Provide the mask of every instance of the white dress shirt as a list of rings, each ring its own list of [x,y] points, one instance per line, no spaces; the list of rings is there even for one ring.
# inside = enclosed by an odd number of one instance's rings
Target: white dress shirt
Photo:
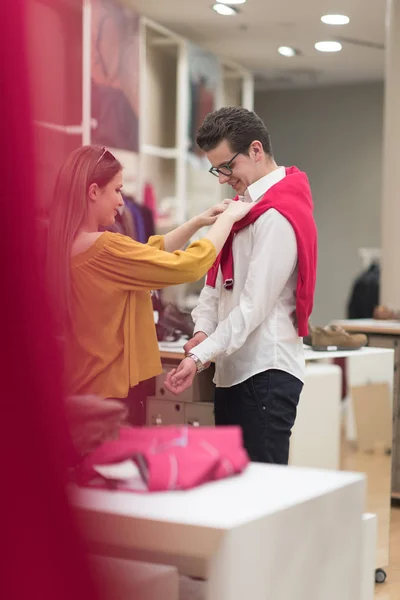
[[[192,313],[196,332],[202,331],[209,337],[191,351],[203,364],[215,358],[216,370],[214,381],[217,387],[230,387],[240,383],[261,372],[271,369],[283,370],[304,381],[305,364],[302,339],[298,335],[295,319],[297,274],[297,244],[294,231],[289,221],[273,208],[263,214],[251,225],[238,232],[233,241],[234,281],[233,290],[224,289],[220,268],[215,288],[204,286],[198,304]],[[280,167],[249,186],[242,200],[256,202],[274,185],[285,177],[285,167]]]

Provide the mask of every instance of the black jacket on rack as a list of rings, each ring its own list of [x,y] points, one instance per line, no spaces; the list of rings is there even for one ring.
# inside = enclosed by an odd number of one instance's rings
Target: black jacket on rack
[[[380,275],[380,267],[378,263],[374,263],[356,278],[353,284],[350,297],[348,304],[348,318],[353,319],[372,318],[373,314],[374,308],[379,305]]]
[[[118,213],[114,224],[106,229],[110,231],[120,233],[128,236],[142,243],[146,243],[151,236],[155,235],[155,225],[153,215],[150,209],[137,203],[133,197],[123,196],[125,206],[122,214]]]

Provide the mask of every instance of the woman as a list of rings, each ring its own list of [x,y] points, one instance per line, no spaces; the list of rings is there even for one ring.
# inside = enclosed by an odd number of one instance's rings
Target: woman
[[[62,329],[65,341],[67,394],[96,394],[107,398],[125,399],[131,387],[160,373],[161,367],[153,315],[150,290],[200,279],[208,270],[221,250],[234,222],[243,218],[250,208],[249,204],[235,202],[212,209],[163,236],[154,236],[144,245],[124,236],[109,232],[99,233],[99,227],[109,227],[114,221],[118,209],[122,204],[122,166],[107,149],[95,146],[86,146],[73,152],[62,167],[58,177],[50,222],[48,242],[48,275],[58,322]],[[198,229],[216,221],[204,238],[192,244],[184,251],[180,250]]]

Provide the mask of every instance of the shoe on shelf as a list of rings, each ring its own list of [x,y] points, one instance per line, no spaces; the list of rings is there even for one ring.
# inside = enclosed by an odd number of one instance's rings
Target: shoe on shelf
[[[319,327],[315,328],[312,333],[312,349],[316,351],[335,351],[358,350],[367,345],[368,339],[366,335],[362,334],[351,334],[349,333],[339,326],[331,325],[323,328]]]
[[[182,337],[186,337],[189,339],[193,337],[194,323],[190,314],[182,311],[177,307],[171,303],[163,307],[159,315],[159,319],[157,325],[157,333],[158,341],[176,341]]]
[[[400,320],[400,311],[396,311],[388,308],[388,307],[381,305],[374,307],[373,318],[376,320]]]
[[[307,346],[312,346],[312,334],[314,330],[314,329],[310,321],[308,323],[308,335],[304,337],[303,338],[303,344]]]

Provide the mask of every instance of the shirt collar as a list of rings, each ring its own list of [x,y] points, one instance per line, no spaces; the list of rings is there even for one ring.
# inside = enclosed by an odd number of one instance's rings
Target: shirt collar
[[[244,199],[248,201],[257,202],[270,188],[283,179],[286,175],[285,167],[281,166],[283,167],[279,167],[273,171],[259,179],[248,187],[245,194]]]

